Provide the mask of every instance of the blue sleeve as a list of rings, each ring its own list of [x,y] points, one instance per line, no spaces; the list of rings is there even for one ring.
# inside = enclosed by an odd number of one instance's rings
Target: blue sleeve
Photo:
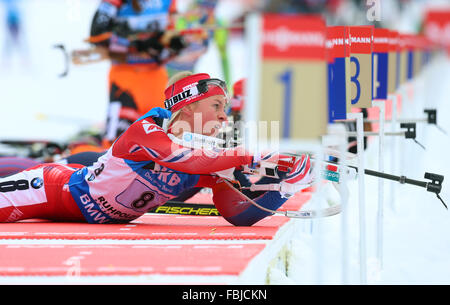
[[[235,226],[250,226],[268,216],[272,215],[272,213],[267,212],[257,207],[247,200],[244,200],[244,196],[239,194],[233,190],[226,184],[222,182],[213,186],[213,200],[215,205],[222,217]],[[283,198],[279,192],[273,191],[267,191],[263,192],[245,192],[246,196],[253,199],[258,205],[271,210],[276,210],[286,202],[288,198]],[[280,180],[276,179],[265,177],[256,183],[259,184],[276,183]]]
[[[160,107],[155,107],[153,108],[145,114],[136,120],[137,121],[143,120],[144,119],[148,117],[152,117],[152,119],[168,119],[170,118],[172,114],[171,111],[165,109]]]
[[[264,211],[257,207],[252,205],[240,213],[236,215],[229,217],[224,218],[232,224],[236,226],[250,226],[261,220],[266,217],[272,215],[271,213]],[[272,210],[276,210],[284,204],[287,200],[287,198],[282,198],[279,192],[271,191],[261,196],[254,200],[255,202],[264,207]]]

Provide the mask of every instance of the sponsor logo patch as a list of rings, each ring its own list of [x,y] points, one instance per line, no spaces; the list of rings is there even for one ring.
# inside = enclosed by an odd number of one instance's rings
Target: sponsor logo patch
[[[31,185],[34,189],[38,189],[42,187],[44,183],[43,179],[39,177],[36,177],[32,179],[30,185],[31,183]]]

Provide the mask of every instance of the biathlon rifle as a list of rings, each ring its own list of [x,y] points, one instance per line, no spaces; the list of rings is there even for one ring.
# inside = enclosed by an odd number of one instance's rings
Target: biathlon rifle
[[[341,212],[341,205],[332,206],[318,210],[282,211],[277,211],[265,208],[241,192],[245,188],[225,180],[224,182],[235,192],[258,208],[272,214],[280,214],[290,218],[308,219],[322,217],[327,217],[335,215]],[[199,204],[185,203],[169,201],[161,206],[153,208],[149,213],[175,214],[184,215],[211,216],[221,216],[213,204]],[[399,177],[370,170],[365,170],[366,174],[397,181],[401,183],[411,184],[424,187],[429,191],[435,193],[442,202],[447,209],[447,207],[439,195],[442,186],[443,176],[429,173],[425,173],[425,178],[432,181],[428,182],[419,181],[400,176]],[[323,172],[326,180],[339,183],[342,170],[338,170],[336,165],[327,164],[326,168]],[[259,173],[256,168],[251,170],[252,175],[256,173],[273,177],[272,173],[276,166],[271,165],[267,167],[262,166]],[[261,189],[252,189],[252,187],[248,187],[251,191],[266,190],[273,190],[261,185]],[[357,172],[357,168],[350,166],[349,171],[354,174]],[[281,168],[285,169],[286,163],[282,162]]]
[[[107,49],[102,47],[93,47],[85,49],[79,49],[69,52],[63,44],[57,44],[53,47],[63,52],[64,56],[64,62],[65,64],[63,72],[59,74],[59,77],[64,77],[68,75],[70,62],[76,65],[82,65],[96,63],[109,59],[109,55]],[[215,25],[208,25],[198,26],[186,29],[176,29],[166,30],[161,38],[161,43],[164,45],[168,45],[171,37],[178,36],[184,36],[182,37],[190,36],[192,40],[199,39],[204,40],[208,38],[209,32],[237,29],[242,29],[244,25],[240,23],[227,26]],[[152,37],[157,34],[154,32],[144,32],[146,31],[127,35],[125,38],[130,41],[145,40]],[[102,39],[107,39],[112,36],[112,32],[109,32],[102,34]],[[95,39],[90,37],[84,40],[86,43],[95,43]]]
[[[389,174],[368,169],[365,169],[364,174],[380,178],[399,182],[401,184],[409,184],[425,188],[429,192],[436,194],[437,198],[441,201],[445,208],[448,209],[447,205],[440,196],[440,193],[442,189],[442,183],[444,179],[443,175],[426,172],[424,178],[432,181],[421,181],[408,178],[405,176],[397,176]],[[298,157],[294,154],[286,154],[286,157],[280,159],[277,163],[263,162],[254,168],[248,166],[244,166],[244,173],[276,178],[280,178],[280,173],[289,171],[292,167]],[[337,183],[341,183],[341,175],[344,174],[351,179],[356,178],[358,171],[358,167],[350,165],[342,166],[336,162],[330,161],[323,161],[324,166],[321,170],[322,179]]]

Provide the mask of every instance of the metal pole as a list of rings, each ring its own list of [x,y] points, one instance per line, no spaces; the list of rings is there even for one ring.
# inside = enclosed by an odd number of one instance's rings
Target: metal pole
[[[377,222],[376,251],[377,255],[378,267],[382,270],[383,264],[383,233],[384,193],[384,183],[383,179],[378,179],[378,201]],[[374,106],[379,107],[379,135],[380,133],[379,142],[379,164],[378,169],[380,172],[384,172],[384,135],[385,127],[384,129],[385,109],[385,101],[383,100],[373,101]]]
[[[404,131],[399,131],[397,132],[384,132],[383,136],[405,136],[406,134],[406,132]],[[366,136],[378,136],[381,134],[378,132],[364,132],[363,135]],[[348,132],[348,135],[351,136],[357,136],[358,132]]]
[[[398,119],[394,122],[403,123],[424,123],[428,122],[428,119],[426,118],[416,118],[412,119]],[[365,119],[364,122],[367,123],[377,123],[380,121],[376,119]],[[392,123],[395,121],[391,120],[385,120],[385,123]]]
[[[349,226],[349,211],[348,206],[349,198],[349,194],[347,182],[348,180],[347,171],[341,169],[340,173],[338,187],[338,191],[340,196],[341,208],[341,262],[341,277],[343,285],[349,285],[349,266],[350,256],[348,248],[349,232],[348,228]],[[328,137],[323,137],[323,139],[328,139],[328,141],[323,143],[325,147],[330,146],[338,147],[338,153],[339,157],[338,160],[339,168],[345,169],[347,166],[347,159],[345,156],[347,153],[348,137],[346,127],[342,124],[330,124],[328,127]]]
[[[315,253],[316,284],[324,284],[324,249],[324,237],[323,222],[324,220],[320,218],[312,219],[313,231],[313,239],[314,241],[313,246]],[[324,156],[324,151],[323,147],[326,141],[326,136],[323,136],[321,145],[318,147],[316,152],[319,159],[315,162],[313,170],[313,174],[316,178],[320,176],[320,170],[322,167]],[[318,183],[315,191],[312,198],[313,202],[313,206],[316,206],[319,211],[324,207],[324,201],[325,201],[322,184]]]
[[[349,241],[349,210],[348,206],[349,202],[349,192],[347,182],[349,180],[345,170],[341,170],[342,174],[340,176],[340,180],[338,185],[338,189],[341,201],[341,273],[342,285],[349,285],[349,269],[350,253],[348,249]],[[337,144],[339,151],[338,165],[344,169],[347,165],[347,159],[345,156],[347,153],[348,137],[346,128],[341,124],[333,124],[329,133],[336,136]]]
[[[391,94],[392,106],[391,128],[391,132],[395,132],[396,130],[397,118],[397,94],[393,94],[392,96]],[[392,137],[391,148],[391,172],[394,173],[396,172],[396,166],[397,144],[397,139],[394,137]],[[392,210],[395,210],[395,203],[394,205],[395,197],[395,186],[394,182],[391,182],[390,185],[390,199],[389,199]]]
[[[358,180],[359,190],[358,194],[359,198],[359,224],[360,236],[359,241],[360,275],[360,283],[365,285],[367,282],[367,265],[366,242],[366,230],[365,223],[366,225],[365,208],[365,182],[364,175],[358,175]],[[348,119],[356,119],[357,131],[357,148],[358,166],[358,170],[360,173],[364,173],[364,144],[363,113],[348,113]]]

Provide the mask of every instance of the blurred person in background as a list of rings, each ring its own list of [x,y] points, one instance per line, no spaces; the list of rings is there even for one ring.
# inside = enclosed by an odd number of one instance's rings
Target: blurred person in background
[[[26,65],[28,60],[26,51],[23,31],[22,18],[22,14],[21,10],[20,5],[21,0],[0,0],[5,12],[5,23],[6,33],[3,47],[2,62],[3,67],[9,67],[11,63],[13,52],[16,51],[20,54],[22,60],[22,64]]]
[[[147,0],[102,0],[93,18],[91,28],[89,41],[98,48],[102,48],[109,57],[112,63],[109,75],[109,103],[105,130],[102,143],[104,148],[108,148],[117,137],[137,119],[151,109],[162,105],[164,98],[163,94],[168,78],[168,73],[165,65],[167,61],[179,54],[186,46],[181,36],[168,34],[167,30],[173,28],[173,17],[176,12],[176,1],[168,0],[155,1]]]
[[[268,12],[287,13],[320,13],[324,11],[329,0],[264,0],[264,10]]]
[[[185,7],[180,9],[174,25],[176,30],[185,31],[192,31],[191,35],[184,35],[184,37],[187,47],[181,51],[179,55],[172,60],[166,64],[170,77],[180,71],[194,71],[197,63],[200,57],[207,52],[211,39],[214,35],[214,30],[209,30],[208,27],[215,27],[217,20],[215,16],[215,10],[219,0],[193,0],[191,1],[184,1]],[[179,3],[183,1],[178,1]]]

